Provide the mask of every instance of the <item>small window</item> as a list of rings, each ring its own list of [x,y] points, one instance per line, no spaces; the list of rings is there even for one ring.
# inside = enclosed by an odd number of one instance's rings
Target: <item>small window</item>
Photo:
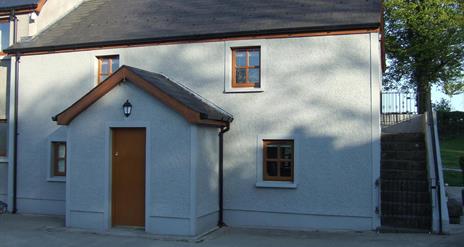
[[[10,29],[10,23],[7,21],[0,21],[0,51],[2,51],[7,48],[9,47]]]
[[[62,176],[66,176],[66,151],[67,153],[66,147],[66,143],[64,142],[52,142],[52,176],[57,177]]]
[[[97,57],[98,59],[98,83],[100,83],[103,81],[116,71],[119,67],[119,56],[103,56],[101,57]]]
[[[232,87],[242,87],[259,88],[260,86],[260,48],[258,47],[252,47],[250,48],[233,48],[232,51]]]
[[[294,140],[263,140],[263,181],[294,181]]]

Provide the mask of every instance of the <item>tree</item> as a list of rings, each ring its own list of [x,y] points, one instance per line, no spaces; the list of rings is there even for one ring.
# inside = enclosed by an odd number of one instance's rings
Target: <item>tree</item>
[[[451,106],[450,101],[447,100],[442,98],[438,103],[431,104],[433,105],[433,109],[438,112],[450,112],[451,110]]]
[[[443,91],[455,94],[461,91],[464,86],[462,79],[464,75],[464,0],[384,0],[385,12],[385,45],[388,62],[388,68],[385,74],[384,86],[394,88],[403,85],[416,90],[418,97],[418,112],[422,113],[426,110],[426,106],[430,101],[430,89],[432,84],[442,87]]]
[[[462,82],[454,83],[445,83],[443,86],[442,91],[451,98],[452,98],[452,96],[464,93],[464,81],[460,81]]]

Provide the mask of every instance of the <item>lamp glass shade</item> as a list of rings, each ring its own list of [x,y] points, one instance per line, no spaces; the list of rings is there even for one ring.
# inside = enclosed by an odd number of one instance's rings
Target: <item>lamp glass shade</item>
[[[123,112],[125,116],[126,117],[130,116],[132,109],[132,104],[128,101],[130,100],[126,100],[126,101],[123,105]]]

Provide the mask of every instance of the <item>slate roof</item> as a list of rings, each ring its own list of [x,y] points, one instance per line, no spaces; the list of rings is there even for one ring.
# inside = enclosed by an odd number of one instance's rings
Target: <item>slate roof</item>
[[[147,71],[133,67],[125,65],[121,67],[125,67],[132,72],[139,76],[146,81],[150,83],[165,93],[188,107],[193,110],[200,113],[204,119],[232,122],[233,118],[231,114],[222,109],[218,106],[204,98],[187,87],[179,83],[173,81],[161,74],[156,73]]]
[[[35,8],[37,5],[39,1],[40,0],[0,0],[0,11],[8,10],[12,9],[27,8]]]
[[[120,45],[211,38],[218,38],[248,35],[271,34],[283,34],[314,31],[326,31],[359,28],[375,28],[380,26],[381,13],[381,0],[187,0],[88,0],[57,22],[31,40],[21,42],[5,51],[9,52],[48,51],[63,49],[98,47],[104,45]]]
[[[119,83],[124,80],[138,85],[141,89],[145,90],[155,97],[157,97],[168,105],[172,104],[158,94],[152,94],[153,90],[160,92],[168,98],[178,102],[185,107],[198,114],[198,122],[195,118],[195,123],[202,123],[201,120],[212,120],[224,123],[229,123],[233,121],[233,116],[218,106],[202,97],[182,84],[175,82],[163,75],[151,72],[125,65],[123,65],[116,71],[101,83],[95,87],[65,110],[51,118],[59,124],[65,125],[69,124],[75,117],[100,98],[115,87]]]

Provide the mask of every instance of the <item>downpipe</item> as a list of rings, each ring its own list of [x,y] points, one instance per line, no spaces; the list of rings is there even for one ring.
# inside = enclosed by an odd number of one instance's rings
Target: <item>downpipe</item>
[[[217,227],[223,227],[227,225],[224,223],[223,214],[223,147],[224,147],[223,143],[223,139],[224,133],[225,133],[230,130],[230,125],[229,123],[224,127],[222,127],[219,133],[219,166],[218,177],[219,189],[218,187],[219,193],[219,217]]]
[[[16,52],[15,57],[15,78],[14,83],[15,87],[14,96],[14,113],[13,120],[14,118],[13,127],[14,132],[13,145],[14,148],[13,153],[13,192],[12,211],[13,215],[17,213],[17,155],[18,157],[17,150],[17,145],[18,125],[17,120],[18,122],[18,94],[19,76],[20,54]],[[17,18],[14,10],[12,10],[10,18],[13,22],[13,44],[17,44],[17,34],[18,18]]]
[[[12,213],[15,214],[17,213],[17,164],[18,150],[17,152],[18,147],[17,142],[18,144],[18,94],[19,76],[20,54],[16,53],[15,58],[15,89],[14,96],[15,94],[14,109],[14,138],[13,143],[14,141],[13,168],[13,200]]]

